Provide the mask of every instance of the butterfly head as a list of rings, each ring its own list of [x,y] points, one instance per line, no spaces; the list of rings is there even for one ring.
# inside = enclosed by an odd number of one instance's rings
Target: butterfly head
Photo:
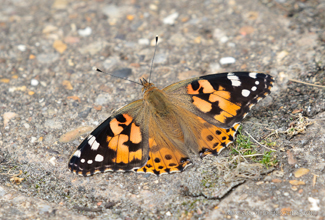
[[[142,87],[143,85],[142,92],[143,92],[147,90],[152,87],[154,87],[154,84],[150,83],[144,78],[140,79],[140,80]]]

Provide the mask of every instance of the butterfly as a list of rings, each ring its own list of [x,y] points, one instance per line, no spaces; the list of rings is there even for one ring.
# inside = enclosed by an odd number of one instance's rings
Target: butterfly
[[[70,170],[78,175],[87,176],[106,171],[133,171],[139,173],[150,173],[158,175],[169,173],[180,172],[192,164],[189,154],[191,151],[200,155],[201,158],[210,154],[217,155],[228,145],[234,141],[235,135],[240,123],[256,103],[269,94],[274,81],[270,75],[253,72],[229,72],[202,76],[177,82],[161,90],[145,79],[141,79],[143,98],[133,102],[120,109],[113,114],[94,130],[80,145],[71,157],[68,165]]]

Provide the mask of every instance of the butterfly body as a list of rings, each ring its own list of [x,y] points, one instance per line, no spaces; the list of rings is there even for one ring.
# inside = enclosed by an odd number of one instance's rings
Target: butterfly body
[[[144,79],[141,80],[144,94],[142,99],[133,102],[116,112],[91,133],[81,144],[76,151],[70,158],[69,167],[71,171],[80,175],[87,176],[100,172],[111,171],[130,171],[152,173],[157,175],[182,171],[192,163],[189,156],[190,151],[197,153],[202,157],[211,154],[217,155],[224,148],[233,141],[240,122],[246,115],[252,106],[269,94],[274,80],[269,75],[258,73],[238,72],[230,73],[216,74],[198,77],[175,83],[161,90]]]

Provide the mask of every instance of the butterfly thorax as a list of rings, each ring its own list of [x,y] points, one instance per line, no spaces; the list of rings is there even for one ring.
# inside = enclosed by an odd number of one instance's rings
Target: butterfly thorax
[[[143,79],[142,78],[141,83],[143,86],[142,91],[144,91],[143,101],[148,105],[146,106],[150,106],[150,110],[157,115],[162,116],[166,115],[168,112],[168,103],[169,103],[165,93],[161,90],[154,86],[154,84],[148,82],[147,80]]]

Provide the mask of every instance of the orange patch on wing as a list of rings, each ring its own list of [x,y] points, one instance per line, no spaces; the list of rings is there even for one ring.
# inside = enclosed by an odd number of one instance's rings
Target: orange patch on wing
[[[237,110],[241,107],[225,99],[213,94],[212,93],[209,97],[209,101],[214,102],[218,101],[218,103],[219,107],[227,112],[233,116],[235,116],[237,114]]]
[[[142,160],[142,149],[140,149],[134,152],[130,152],[129,155],[130,161],[135,159]]]
[[[179,165],[183,165],[181,166],[183,167],[187,166],[190,162],[191,161],[182,161],[181,162],[182,158],[187,158],[187,156],[178,151],[174,150],[172,150],[167,147],[162,146],[158,151],[154,151],[150,150],[149,152],[149,156],[150,158],[145,166],[137,170],[137,172],[144,172],[158,174],[167,173],[166,169],[169,169],[169,172],[175,172],[180,171]],[[150,149],[157,148],[156,142],[153,138],[149,138],[149,147]]]
[[[126,135],[119,135],[118,142],[117,150],[116,163],[122,163],[120,162],[127,163],[129,162],[128,158],[129,154],[129,147],[126,145],[123,144],[128,140],[128,136]]]
[[[199,80],[200,87],[203,87],[203,93],[213,93],[215,90],[212,86],[208,80]]]
[[[118,135],[119,134],[123,131],[123,127],[119,126],[120,122],[115,118],[110,121],[110,125],[111,129],[114,134],[114,135]]]
[[[212,86],[210,82],[207,80],[200,80],[198,81],[199,85],[199,88],[196,90],[193,89],[192,84],[189,84],[187,87],[187,93],[190,94],[199,94],[199,91],[202,87],[203,89],[203,93],[213,93],[215,90]]]
[[[123,124],[127,126],[132,122],[133,118],[127,114],[123,114],[123,118],[124,117],[126,121],[125,122],[121,122],[116,119],[118,118],[115,118],[110,121],[110,125],[111,129],[114,134],[115,135],[116,135],[120,134],[123,130],[124,128],[121,126],[119,125]]]
[[[200,110],[205,113],[210,112],[212,109],[212,104],[202,99],[195,96],[192,97],[193,100],[193,104]]]
[[[187,93],[190,94],[199,94],[199,90],[194,90],[191,84],[190,83],[187,87]]]
[[[222,123],[225,123],[227,118],[233,117],[234,116],[224,111],[220,111],[222,112],[218,115],[215,115],[214,118],[218,121]]]
[[[216,92],[212,92],[214,93],[210,95],[210,97],[213,96],[211,95],[218,96],[227,100],[228,100],[232,97],[231,96],[230,92],[226,91],[214,91]]]
[[[135,125],[135,123],[133,123],[131,124],[130,137],[130,141],[135,144],[139,144],[142,140],[142,135],[140,129],[140,127]]]
[[[133,118],[127,114],[123,114],[123,115],[126,120],[127,121],[122,123],[120,122],[122,124],[128,125],[132,122]]]
[[[156,146],[157,145],[155,140],[153,138],[149,138],[149,148],[153,147],[151,146]]]
[[[220,128],[211,124],[206,125],[208,123],[199,117],[198,118],[199,120],[204,122],[203,123],[207,126],[201,130],[199,140],[198,142],[199,146],[199,151],[203,150],[201,156],[205,156],[209,154],[215,153],[219,153],[222,149],[230,143],[233,142],[233,138],[236,132],[236,131],[240,125],[239,124],[235,124],[232,128],[228,129]]]
[[[111,136],[107,136],[106,141],[108,143],[111,141],[112,137]]]
[[[110,150],[116,151],[118,144],[119,136],[115,136],[109,139],[111,140],[108,142],[108,148],[112,149]]]

